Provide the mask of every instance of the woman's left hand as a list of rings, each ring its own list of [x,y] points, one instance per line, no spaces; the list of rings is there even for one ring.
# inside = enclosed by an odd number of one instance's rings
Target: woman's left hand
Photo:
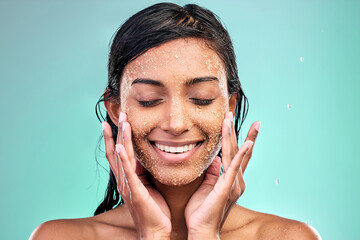
[[[245,188],[245,184],[243,178],[243,174],[248,162],[251,157],[254,143],[256,139],[260,125],[260,122],[253,123],[248,133],[246,140],[240,148],[238,146],[234,126],[232,112],[226,114],[222,127],[222,160],[224,171],[220,177],[221,163],[221,159],[217,156],[207,170],[204,180],[198,189],[189,200],[185,210],[185,217],[188,230],[188,239],[219,239],[220,231],[225,220],[231,209],[243,192]]]

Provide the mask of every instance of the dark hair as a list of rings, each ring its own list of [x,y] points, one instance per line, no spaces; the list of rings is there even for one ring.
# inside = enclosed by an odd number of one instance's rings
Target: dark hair
[[[248,108],[248,101],[242,89],[238,76],[234,50],[229,34],[215,14],[206,9],[194,4],[189,4],[182,7],[172,3],[160,3],[149,7],[137,13],[128,19],[117,31],[113,39],[109,55],[108,70],[108,84],[104,93],[100,98],[95,107],[97,116],[100,121],[105,120],[101,112],[100,103],[104,101],[119,101],[120,97],[120,93],[119,89],[121,76],[126,65],[130,62],[150,49],[164,43],[175,39],[192,37],[204,39],[210,48],[215,51],[223,62],[225,67],[229,94],[237,94],[237,104],[235,116],[235,130],[238,138],[241,126],[247,114]],[[109,210],[118,204],[124,203],[117,190],[116,180],[114,175],[110,168],[110,176],[104,200],[103,200],[94,213],[96,215]],[[116,141],[117,135],[117,126],[111,120],[108,114],[106,114],[106,121],[110,124],[114,141]]]

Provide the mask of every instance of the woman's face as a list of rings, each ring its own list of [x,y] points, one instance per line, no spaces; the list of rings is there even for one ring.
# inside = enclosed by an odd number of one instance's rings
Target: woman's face
[[[132,128],[134,149],[137,158],[146,169],[160,182],[167,185],[180,185],[190,183],[202,174],[209,166],[221,148],[221,128],[225,113],[229,110],[229,97],[227,89],[226,75],[223,63],[217,54],[207,46],[203,39],[187,38],[170,41],[149,50],[127,65],[121,79],[121,110],[127,114],[129,122]]]

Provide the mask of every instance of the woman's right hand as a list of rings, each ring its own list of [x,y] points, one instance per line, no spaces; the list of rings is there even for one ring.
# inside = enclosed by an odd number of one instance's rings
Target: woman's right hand
[[[170,211],[162,195],[155,189],[151,185],[146,176],[146,171],[134,156],[134,151],[132,143],[131,128],[130,124],[126,120],[126,114],[120,113],[119,119],[117,141],[116,146],[113,139],[110,125],[106,122],[102,122],[103,130],[103,134],[105,143],[106,157],[115,176],[117,181],[117,188],[131,214],[140,239],[170,239],[171,230]]]

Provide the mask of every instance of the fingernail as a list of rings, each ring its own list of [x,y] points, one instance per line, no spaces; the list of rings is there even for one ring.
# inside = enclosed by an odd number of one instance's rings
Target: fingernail
[[[119,122],[123,122],[125,119],[125,114],[122,112],[120,112],[119,118]]]
[[[124,123],[122,123],[122,131],[124,132],[126,128],[126,124]]]
[[[120,153],[120,148],[121,150],[120,144],[116,144],[116,152],[119,153]]]
[[[262,122],[258,121],[255,126],[255,128],[258,132],[259,131],[261,124],[261,123]]]
[[[229,115],[231,119],[232,121],[234,117],[233,118],[233,114],[230,110]]]
[[[101,124],[102,126],[102,130],[104,130],[106,126],[105,122],[104,120]]]

